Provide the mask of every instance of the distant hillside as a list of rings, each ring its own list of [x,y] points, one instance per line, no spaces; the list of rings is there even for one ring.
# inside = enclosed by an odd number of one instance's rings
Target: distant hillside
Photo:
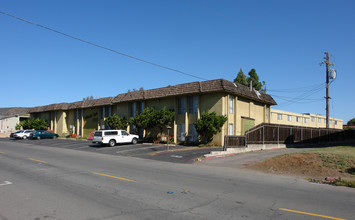
[[[14,107],[12,108],[0,108],[0,118],[12,116],[22,114],[27,113],[27,112],[30,108]]]

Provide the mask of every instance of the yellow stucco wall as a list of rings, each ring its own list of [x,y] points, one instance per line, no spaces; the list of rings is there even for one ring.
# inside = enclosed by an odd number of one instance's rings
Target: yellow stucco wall
[[[301,114],[273,109],[271,109],[271,116],[270,123],[279,124],[291,125],[296,126],[315,127],[316,128],[324,128],[326,127],[325,116],[313,114]],[[330,118],[329,128],[342,129],[343,129],[343,121],[342,119]],[[297,121],[297,117],[299,117],[299,121]]]

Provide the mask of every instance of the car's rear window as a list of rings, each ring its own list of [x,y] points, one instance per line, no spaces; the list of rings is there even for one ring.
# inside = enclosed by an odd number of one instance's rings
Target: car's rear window
[[[95,136],[100,136],[101,137],[102,136],[102,132],[100,131],[96,131],[94,135]]]

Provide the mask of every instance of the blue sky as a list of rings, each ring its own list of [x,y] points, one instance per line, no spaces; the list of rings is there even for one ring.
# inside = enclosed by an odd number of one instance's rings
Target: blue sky
[[[300,0],[242,1],[194,0],[110,1],[106,0],[94,1],[64,0],[58,1],[38,0],[34,1],[2,0],[0,4],[0,10],[13,15],[132,56],[152,62],[206,79],[217,79],[222,78],[233,81],[241,67],[246,75],[254,67],[261,81],[266,81],[268,93],[272,95],[279,105],[272,108],[300,113],[312,113],[325,115],[325,66],[318,65],[324,60],[324,52],[328,51],[337,71],[337,78],[330,84],[330,117],[342,118],[346,122],[355,116],[354,82],[355,20],[355,0]],[[54,103],[79,101],[88,96],[101,97],[115,96],[133,89],[149,89],[202,80],[154,66],[96,47],[84,43],[4,15],[0,13],[0,60],[1,86],[0,107],[29,107],[45,105]],[[298,100],[293,103],[286,100]]]

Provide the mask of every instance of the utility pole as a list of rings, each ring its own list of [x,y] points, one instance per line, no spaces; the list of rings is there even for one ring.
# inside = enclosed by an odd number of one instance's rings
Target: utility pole
[[[323,53],[327,56],[324,57],[325,61],[321,63],[326,65],[326,98],[325,96],[326,102],[326,128],[329,128],[329,98],[330,100],[329,93],[329,66],[333,66],[334,64],[329,62],[329,53],[327,52]]]

